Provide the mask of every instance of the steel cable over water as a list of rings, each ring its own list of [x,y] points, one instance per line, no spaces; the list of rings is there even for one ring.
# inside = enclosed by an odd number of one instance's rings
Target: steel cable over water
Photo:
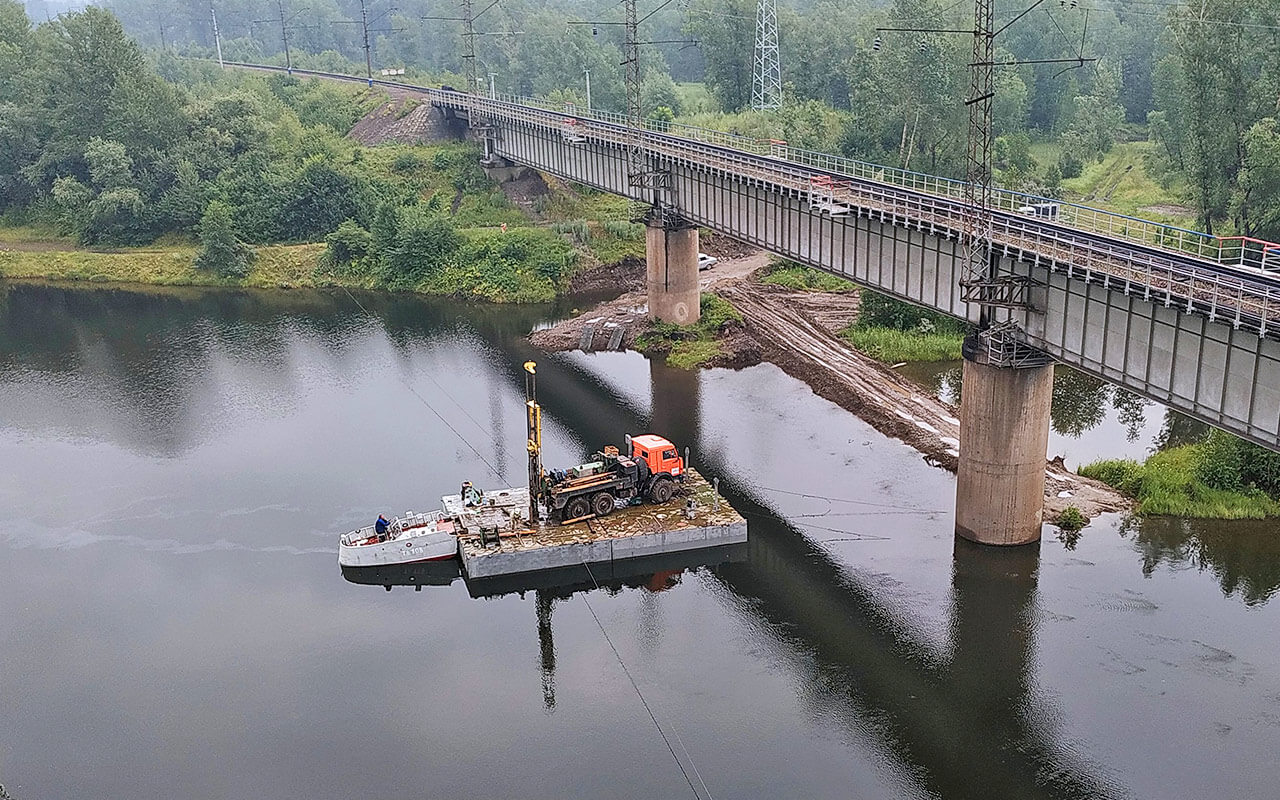
[[[483,462],[494,475],[506,483],[511,483],[504,472],[498,469],[464,436],[402,376],[401,381],[406,388],[425,406],[461,441]],[[465,414],[478,427],[482,427],[441,385],[428,375],[429,380]],[[343,290],[346,294],[366,315],[375,316],[344,286]]]
[[[640,688],[590,602],[587,594],[583,593],[582,597],[598,627],[641,702],[644,708],[667,747],[693,794],[695,800],[700,800],[702,796],[693,782],[662,727],[659,723],[654,712],[644,696]],[[692,758],[676,730],[673,724],[671,727],[708,800],[713,800],[712,796],[701,776]],[[597,591],[601,588],[584,557],[582,563]]]

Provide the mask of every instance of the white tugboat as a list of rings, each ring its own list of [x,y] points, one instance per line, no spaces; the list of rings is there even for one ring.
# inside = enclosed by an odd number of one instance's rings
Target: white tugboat
[[[338,561],[341,566],[357,567],[412,563],[453,558],[457,555],[456,522],[442,511],[419,514],[407,512],[405,516],[394,518],[384,525],[376,524],[344,534],[340,539]]]
[[[528,489],[523,487],[482,492],[469,483],[464,483],[460,494],[443,497],[441,510],[425,513],[406,512],[404,516],[346,533],[340,539],[338,564],[344,567],[358,567],[406,564],[457,557],[457,534],[467,532],[476,533],[481,530],[496,531],[528,525]]]

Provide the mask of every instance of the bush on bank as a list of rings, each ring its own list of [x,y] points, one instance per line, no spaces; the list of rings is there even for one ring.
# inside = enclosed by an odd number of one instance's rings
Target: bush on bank
[[[326,249],[315,274],[318,284],[351,284],[365,287],[450,295],[499,302],[544,302],[552,300],[565,284],[578,255],[569,243],[551,231],[531,228],[461,231],[441,214],[425,207],[409,209],[381,209],[371,232],[352,219],[343,222],[326,240]]]
[[[1130,459],[1102,460],[1080,467],[1079,474],[1107,483],[1137,501],[1135,512],[1142,514],[1214,519],[1256,519],[1280,516],[1280,502],[1274,485],[1268,483],[1280,457],[1225,433],[1215,432],[1203,441],[1157,452],[1141,463]],[[1270,487],[1264,489],[1258,480]]]
[[[886,363],[896,363],[906,361],[946,361],[959,359],[965,330],[965,323],[934,311],[927,310],[868,289],[863,289],[860,295],[859,315],[854,323],[841,332],[841,336],[866,355]]]
[[[700,318],[695,324],[683,326],[664,322],[654,322],[646,332],[638,337],[634,343],[634,349],[648,353],[666,353],[668,365],[686,369],[701,367],[723,354],[718,341],[721,334],[731,326],[743,322],[742,314],[728,301],[709,292],[700,295]]]

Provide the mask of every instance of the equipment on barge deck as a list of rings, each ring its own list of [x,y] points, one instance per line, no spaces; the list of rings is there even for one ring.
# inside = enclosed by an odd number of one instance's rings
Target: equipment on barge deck
[[[649,434],[626,438],[627,452],[622,454],[617,447],[608,446],[593,455],[592,461],[566,470],[543,471],[541,456],[541,410],[536,399],[536,363],[525,362],[526,378],[529,468],[530,518],[537,519],[539,502],[544,507],[549,518],[562,524],[591,516],[605,517],[621,504],[635,504],[647,500],[655,504],[667,503],[685,480],[685,461],[671,442],[660,436]]]

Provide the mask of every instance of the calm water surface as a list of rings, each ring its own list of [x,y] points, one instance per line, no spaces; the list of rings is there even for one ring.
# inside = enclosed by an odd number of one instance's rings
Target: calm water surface
[[[1099,520],[1069,545],[1048,531],[1041,546],[1002,551],[961,546],[952,540],[953,478],[770,366],[683,374],[630,354],[540,358],[550,464],[576,463],[586,449],[650,428],[692,447],[694,460],[751,519],[747,549],[594,576],[571,574],[472,589],[438,574],[385,575],[370,580],[446,584],[386,589],[344,580],[336,564],[336,535],[382,513],[429,507],[466,477],[490,486],[523,474],[521,334],[555,310],[471,307],[404,298],[362,297],[366,315],[344,295],[70,289],[0,284],[0,782],[17,798],[681,797],[694,796],[592,616],[597,614],[698,790],[719,798],[1274,798],[1280,746],[1280,543],[1272,526]]]

